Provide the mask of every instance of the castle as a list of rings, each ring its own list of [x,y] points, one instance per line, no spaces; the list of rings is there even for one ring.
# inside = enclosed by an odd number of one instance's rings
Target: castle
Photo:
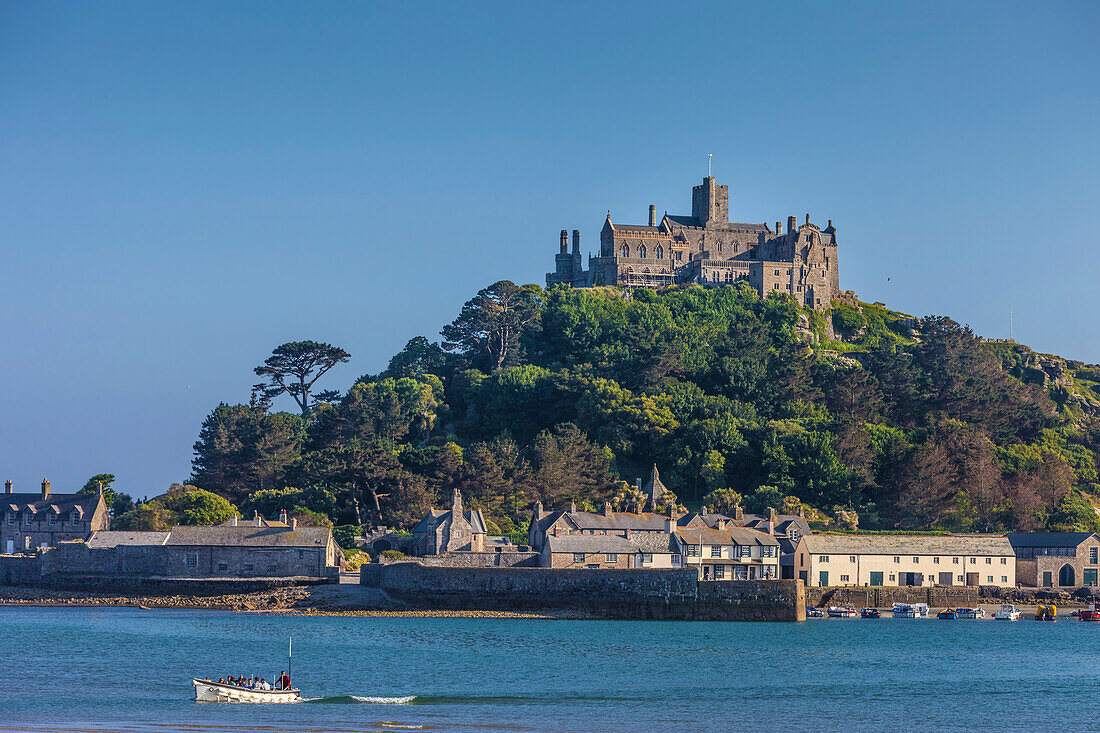
[[[801,226],[793,215],[787,218],[787,232],[777,220],[774,231],[766,224],[729,222],[729,186],[717,184],[714,176],[707,176],[700,185],[693,187],[691,216],[665,214],[658,224],[655,205],[650,205],[648,225],[613,224],[609,213],[602,228],[599,256],[589,256],[589,270],[582,269],[579,229],[572,232],[572,253],[568,252],[568,230],[562,230],[555,272],[546,274],[547,288],[560,283],[582,288],[603,285],[657,288],[690,282],[712,287],[746,282],[762,296],[773,291],[791,294],[801,304],[818,309],[828,309],[833,299],[856,303],[855,292],[839,289],[836,232],[830,220],[825,230],[809,222],[809,214]]]

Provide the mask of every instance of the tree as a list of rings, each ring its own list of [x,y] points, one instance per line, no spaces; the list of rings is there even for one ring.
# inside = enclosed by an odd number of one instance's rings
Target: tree
[[[608,453],[589,442],[583,432],[573,423],[562,423],[549,430],[544,430],[536,437],[531,448],[532,477],[531,482],[539,498],[549,506],[558,506],[565,501],[586,498],[600,504],[610,496],[612,482]]]
[[[408,341],[401,351],[392,357],[386,369],[380,376],[397,379],[404,377],[418,379],[427,374],[432,374],[443,377],[447,370],[448,360],[448,355],[438,343],[430,342],[426,337],[416,336]]]
[[[741,494],[730,488],[722,488],[711,491],[703,497],[703,505],[712,511],[731,516],[735,514],[737,509],[741,507],[743,502],[743,498]]]
[[[157,502],[147,502],[119,516],[112,524],[113,528],[119,530],[142,531],[169,531],[177,522],[177,517],[175,513],[166,509]]]
[[[329,401],[336,397],[335,393],[323,392],[312,402],[310,398],[312,389],[317,380],[337,364],[348,361],[351,356],[343,349],[328,344],[311,341],[287,342],[275,348],[271,356],[265,360],[264,365],[255,368],[253,372],[267,380],[253,386],[253,395],[265,406],[276,397],[284,393],[289,394],[296,402],[303,418],[307,417],[316,401]]]
[[[95,475],[88,479],[84,485],[77,493],[87,495],[96,495],[102,489],[104,501],[114,517],[115,515],[115,504],[122,495],[111,487],[116,478],[114,474],[101,473]],[[126,502],[124,501],[118,504],[122,510],[119,514],[129,510],[126,506]]]
[[[777,487],[764,485],[758,488],[751,494],[744,498],[745,506],[750,512],[760,514],[766,514],[769,509],[778,509],[782,507],[784,499],[783,493]]]
[[[270,413],[251,405],[229,405],[222,403],[204,420],[193,451],[191,484],[228,497],[234,501],[243,501],[251,492],[274,488],[281,484],[290,468],[299,457],[305,435],[305,424],[300,416],[284,412]]]
[[[473,298],[465,303],[455,321],[442,330],[445,350],[461,352],[486,371],[496,371],[516,360],[519,354],[521,336],[538,318],[544,291],[536,285],[519,286],[505,279],[480,290]]]
[[[1049,452],[1044,454],[1042,462],[1031,480],[1036,492],[1042,501],[1042,510],[1046,517],[1046,525],[1048,530],[1054,522],[1059,505],[1066,497],[1072,488],[1076,478],[1070,465],[1061,457]]]
[[[237,507],[224,498],[193,486],[175,484],[166,495],[157,501],[165,508],[176,515],[180,524],[209,526],[221,524],[238,514]]]

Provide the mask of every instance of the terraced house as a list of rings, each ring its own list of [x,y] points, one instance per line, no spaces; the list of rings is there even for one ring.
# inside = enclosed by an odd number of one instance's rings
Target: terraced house
[[[794,569],[798,577],[808,586],[991,586],[1012,587],[1016,586],[1016,558],[1009,540],[1004,535],[880,535],[812,534],[800,538],[795,554]]]
[[[735,526],[732,521],[722,518],[714,528],[706,527],[683,528],[676,531],[684,566],[698,568],[700,580],[736,580],[779,579],[779,567],[780,543],[773,535],[753,529]]]
[[[107,506],[101,492],[97,494],[56,494],[52,492],[50,482],[43,479],[40,493],[15,493],[12,481],[6,481],[2,509],[3,517],[0,526],[0,547],[5,554],[28,553],[42,548],[55,547],[62,541],[87,540],[95,531],[108,529],[110,520]]]

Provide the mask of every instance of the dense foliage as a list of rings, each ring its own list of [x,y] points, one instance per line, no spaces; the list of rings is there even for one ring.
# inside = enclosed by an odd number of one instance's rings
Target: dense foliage
[[[138,505],[115,520],[112,525],[113,529],[164,531],[171,529],[173,525],[203,525],[208,526],[222,524],[238,513],[238,508],[221,496],[192,485],[173,484],[164,495]]]
[[[457,489],[503,533],[522,536],[530,504],[600,506],[605,501],[632,504],[635,480],[657,465],[674,502],[725,509],[801,508],[844,527],[989,531],[1017,528],[1100,528],[1090,497],[1096,489],[1100,426],[1068,410],[1045,380],[1029,378],[1002,353],[947,317],[927,317],[902,328],[902,316],[877,305],[838,305],[830,315],[806,311],[785,295],[761,299],[747,286],[708,289],[694,286],[664,291],[520,287],[506,281],[490,285],[465,304],[439,344],[417,336],[377,375],[363,375],[342,396],[314,402],[295,414],[269,411],[268,401],[218,406],[204,422],[195,449],[193,484],[268,515],[283,509],[310,511],[340,525],[384,524],[407,528]]]

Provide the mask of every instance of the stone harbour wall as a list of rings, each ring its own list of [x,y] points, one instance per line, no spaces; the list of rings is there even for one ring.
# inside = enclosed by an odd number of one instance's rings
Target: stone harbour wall
[[[771,621],[797,621],[805,619],[805,599],[801,583],[792,580],[699,582],[695,569],[649,570],[645,569],[615,570],[534,568],[479,568],[433,567],[416,562],[362,565],[360,578],[363,585],[382,589],[388,597],[421,608],[456,610],[514,611],[567,610],[605,618],[628,619]]]
[[[439,567],[539,567],[540,554],[536,552],[517,552],[463,552],[417,558],[417,561],[426,566]]]
[[[877,587],[805,587],[805,603],[809,606],[842,606],[849,605],[854,607],[889,608],[895,603],[926,603],[930,609],[937,607],[971,607],[979,604],[979,588],[973,586],[908,587],[881,586]]]

